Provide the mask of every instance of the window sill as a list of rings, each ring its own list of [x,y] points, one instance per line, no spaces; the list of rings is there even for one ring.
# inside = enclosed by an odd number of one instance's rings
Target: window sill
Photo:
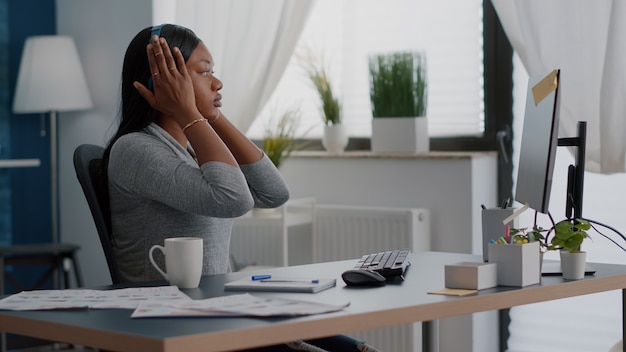
[[[368,151],[346,151],[342,153],[331,153],[324,151],[295,151],[291,153],[290,158],[316,158],[351,159],[468,159],[480,157],[492,157],[498,154],[494,151],[472,151],[468,152],[458,151],[432,151],[424,153],[383,153]]]

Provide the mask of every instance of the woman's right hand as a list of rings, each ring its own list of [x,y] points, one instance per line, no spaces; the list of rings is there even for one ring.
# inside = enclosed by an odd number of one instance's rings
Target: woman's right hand
[[[172,54],[165,38],[160,38],[154,35],[151,43],[147,45],[146,51],[153,82],[154,92],[149,89],[139,82],[134,82],[134,86],[153,108],[166,115],[173,117],[180,125],[185,125],[190,117],[198,115],[198,110],[196,106],[194,92],[193,84],[181,52],[177,46]]]

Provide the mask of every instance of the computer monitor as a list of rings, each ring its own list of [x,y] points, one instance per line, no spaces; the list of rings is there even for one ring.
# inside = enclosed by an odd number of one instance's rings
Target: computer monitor
[[[516,185],[515,200],[522,204],[528,204],[530,208],[542,213],[548,212],[554,165],[558,143],[558,130],[560,106],[559,87],[560,70],[555,70],[549,73],[529,77],[519,159]]]

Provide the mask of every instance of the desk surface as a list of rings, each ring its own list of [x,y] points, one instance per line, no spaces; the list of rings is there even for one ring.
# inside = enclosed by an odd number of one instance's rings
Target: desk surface
[[[465,261],[481,261],[481,256],[447,253],[423,252],[412,254],[411,265],[407,271],[406,282],[375,288],[347,288],[340,277],[341,272],[353,266],[354,260],[271,269],[263,272],[287,275],[337,277],[337,287],[314,294],[290,293],[253,293],[257,295],[268,295],[322,302],[350,302],[350,306],[340,312],[296,318],[174,318],[130,319],[130,310],[47,311],[25,312],[0,311],[0,330],[19,334],[95,347],[108,350],[133,351],[223,351],[278,343],[291,340],[321,337],[380,327],[431,320],[483,311],[494,310],[543,301],[626,288],[626,266],[594,263],[597,273],[578,281],[565,281],[560,277],[543,277],[541,283],[523,288],[501,287],[483,290],[474,295],[459,297],[426,294],[444,288],[444,265]],[[194,299],[198,299],[236,293],[223,291],[223,283],[251,275],[250,271],[203,277],[199,289],[182,290]]]

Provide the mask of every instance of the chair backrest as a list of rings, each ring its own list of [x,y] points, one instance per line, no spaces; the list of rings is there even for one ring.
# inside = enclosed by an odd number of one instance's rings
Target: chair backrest
[[[102,180],[98,171],[102,160],[104,148],[100,146],[88,144],[84,144],[77,147],[74,153],[73,160],[76,173],[86,199],[90,208],[106,259],[113,284],[121,283],[117,264],[114,257],[111,231],[108,189],[106,183]]]

